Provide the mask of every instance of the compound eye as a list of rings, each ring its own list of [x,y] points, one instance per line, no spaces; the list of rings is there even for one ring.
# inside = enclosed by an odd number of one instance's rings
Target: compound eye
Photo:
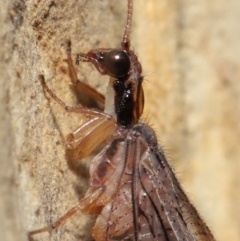
[[[121,77],[127,74],[130,68],[130,61],[129,57],[126,52],[122,51],[124,50],[115,49],[113,50],[112,50],[105,55],[104,61],[104,65],[109,74],[114,77]]]

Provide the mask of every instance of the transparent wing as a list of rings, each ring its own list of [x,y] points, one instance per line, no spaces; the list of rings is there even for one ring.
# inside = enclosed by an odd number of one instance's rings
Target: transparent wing
[[[138,173],[141,190],[139,194],[139,208],[141,211],[138,216],[138,221],[140,229],[139,232],[142,240],[175,241],[183,240],[190,241],[195,240],[194,236],[189,231],[186,223],[182,216],[177,196],[178,188],[173,183],[171,170],[163,157],[158,150],[152,151],[148,150],[144,155],[139,164],[139,173]],[[148,235],[152,238],[145,239]]]
[[[149,126],[143,125],[139,130],[141,133],[141,137],[140,141],[144,146],[144,142],[148,144],[148,149],[142,154],[140,162],[138,164],[138,176],[136,185],[139,186],[138,199],[139,212],[137,217],[139,230],[139,240],[176,241],[184,240],[189,241],[197,240],[198,241],[210,241],[215,239],[204,222],[200,217],[198,213],[189,200],[178,182],[171,168],[167,162],[162,150],[158,146],[154,132]],[[152,237],[147,240],[146,236]]]
[[[101,186],[105,187],[103,194],[87,209],[91,210],[100,210],[93,231],[93,235],[96,241],[115,241],[119,240],[132,241],[208,241],[214,240],[209,230],[187,198],[166,160],[162,151],[158,146],[153,130],[147,126],[142,124],[126,131],[125,134],[110,141],[106,148],[92,161],[91,170],[91,185],[86,195],[90,195],[92,190]],[[97,205],[100,209],[96,209]]]

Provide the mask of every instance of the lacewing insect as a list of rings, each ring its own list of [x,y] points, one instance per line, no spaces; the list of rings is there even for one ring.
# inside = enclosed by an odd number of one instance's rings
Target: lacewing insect
[[[46,92],[67,111],[81,113],[88,117],[88,121],[73,132],[68,138],[67,145],[69,156],[73,161],[82,159],[87,156],[101,143],[105,141],[106,145],[97,156],[92,159],[90,169],[90,180],[89,187],[85,195],[76,206],[50,226],[30,232],[28,237],[31,241],[33,235],[52,230],[64,223],[79,211],[89,214],[94,214],[98,216],[92,231],[92,235],[95,241],[112,241],[116,240],[149,241],[211,241],[215,240],[209,229],[187,197],[180,185],[167,161],[161,148],[158,144],[155,134],[151,127],[139,121],[143,111],[144,97],[142,85],[143,79],[141,66],[135,54],[130,48],[129,36],[133,9],[133,0],[128,0],[127,20],[120,48],[112,49],[97,49],[91,50],[86,54],[81,53],[77,57],[76,62],[88,62],[94,65],[100,74],[110,76],[110,78],[105,101],[103,96],[90,87],[78,81],[77,76],[72,63],[70,42],[68,42],[68,62],[72,81],[92,97],[105,104],[105,111],[103,112],[93,109],[89,109],[83,106],[73,107],[66,106],[47,86],[43,76],[40,76],[41,83]]]

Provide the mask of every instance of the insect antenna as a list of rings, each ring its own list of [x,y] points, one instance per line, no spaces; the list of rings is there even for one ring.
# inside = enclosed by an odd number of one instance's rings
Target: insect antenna
[[[123,50],[129,51],[130,43],[129,36],[131,28],[132,21],[133,7],[133,0],[128,0],[128,3],[127,18],[124,31],[123,38],[121,44]]]

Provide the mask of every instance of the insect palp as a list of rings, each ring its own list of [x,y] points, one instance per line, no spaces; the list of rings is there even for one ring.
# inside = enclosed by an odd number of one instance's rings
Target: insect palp
[[[79,62],[89,62],[89,59],[87,55],[83,53],[78,53],[76,59],[75,64],[78,65],[79,65]]]

